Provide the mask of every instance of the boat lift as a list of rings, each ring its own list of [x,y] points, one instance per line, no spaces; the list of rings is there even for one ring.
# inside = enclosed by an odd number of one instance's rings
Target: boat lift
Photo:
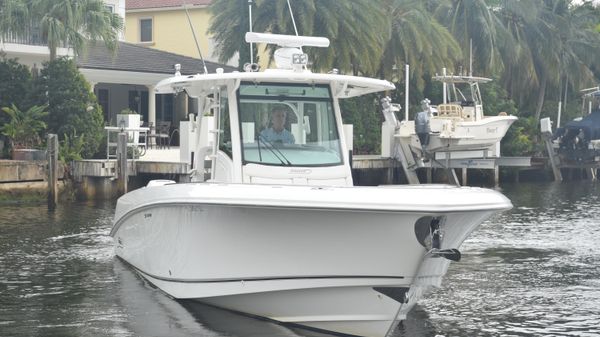
[[[428,175],[427,182],[431,181],[431,169],[444,169],[450,184],[460,185],[460,181],[466,182],[467,169],[477,169],[494,170],[494,178],[495,184],[498,184],[499,178],[499,166],[528,168],[533,166],[531,157],[503,157],[499,156],[499,143],[488,150],[454,152],[437,152],[431,155],[433,158],[428,161],[422,161],[413,154],[408,145],[401,137],[394,137],[388,141],[384,140],[382,144],[382,157],[389,157],[400,162],[405,175],[409,184],[420,184],[421,182],[417,174],[417,170],[421,168],[428,169]],[[458,179],[455,169],[462,169],[462,180]],[[384,130],[388,127],[384,124]]]
[[[400,162],[409,184],[420,184],[416,170],[420,168],[433,168],[444,169],[448,178],[448,182],[457,185],[461,185],[454,169],[458,168],[462,169],[462,181],[466,182],[467,168],[486,169],[494,169],[495,182],[497,185],[499,178],[499,166],[531,167],[531,157],[500,157],[500,141],[486,148],[472,149],[445,151],[445,147],[439,146],[433,149],[422,150],[423,156],[414,153],[410,146],[410,139],[399,135],[402,128],[406,129],[409,122],[409,115],[408,111],[409,105],[409,65],[405,66],[405,103],[404,120],[399,121],[395,114],[401,110],[400,104],[393,104],[388,96],[381,99],[381,106],[385,121],[382,127],[382,157],[392,158]],[[469,76],[475,84],[469,82],[473,99],[481,103],[481,97],[477,83],[490,81],[490,79]],[[465,77],[455,76],[447,76],[444,68],[444,75],[438,78],[449,79],[451,83],[465,81]],[[427,99],[424,103],[424,111],[432,112]],[[446,82],[442,80],[444,87],[444,97],[443,102],[447,103],[446,88]],[[475,108],[475,114],[482,114],[481,109]],[[454,96],[458,96],[457,89],[453,87]]]

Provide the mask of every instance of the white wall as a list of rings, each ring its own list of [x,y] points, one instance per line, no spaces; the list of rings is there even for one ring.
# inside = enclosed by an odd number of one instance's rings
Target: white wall
[[[124,41],[124,27],[126,11],[125,10],[125,0],[104,0],[105,3],[113,8],[115,13],[119,15],[123,18],[123,30],[119,35],[119,40]]]

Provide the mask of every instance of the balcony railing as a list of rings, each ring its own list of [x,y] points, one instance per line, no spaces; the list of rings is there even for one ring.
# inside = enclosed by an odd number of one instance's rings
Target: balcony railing
[[[22,44],[26,45],[39,46],[47,46],[48,44],[46,39],[41,32],[39,25],[35,23],[31,23],[21,31],[17,33],[8,34],[8,36],[0,37],[0,42],[7,43]],[[67,47],[67,44],[62,43],[59,47]]]
[[[13,32],[6,35],[2,38],[0,40],[5,43],[9,43],[29,45],[38,46],[47,46],[47,40],[42,36],[40,28],[38,23],[33,23],[33,22],[26,25],[18,32]]]
[[[7,43],[20,44],[38,46],[46,46],[48,45],[46,41],[39,36],[41,35],[35,34],[30,34],[32,35],[20,36],[9,36],[3,39],[0,39],[3,43]]]

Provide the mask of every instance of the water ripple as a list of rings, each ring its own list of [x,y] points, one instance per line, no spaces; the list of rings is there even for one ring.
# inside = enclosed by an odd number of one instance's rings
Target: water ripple
[[[409,335],[405,327],[397,336],[427,336],[433,332],[448,336],[600,336],[600,249],[594,234],[600,221],[600,188],[595,183],[539,185],[525,184],[510,186],[503,191],[512,201],[515,206],[512,210],[494,217],[481,226],[463,245],[464,258],[461,262],[452,264],[442,288],[432,293],[411,313],[405,325],[410,325],[414,317],[431,319],[433,323],[415,334],[412,329]]]
[[[395,330],[394,337],[472,336],[600,336],[600,248],[595,237],[600,223],[600,184],[520,184],[503,186],[503,191],[516,207],[486,221],[462,246],[463,261],[451,264],[442,288],[432,292],[410,312],[407,319]],[[54,212],[48,212],[43,206],[0,206],[0,335],[15,336],[229,336],[317,336],[313,332],[276,325],[191,302],[173,300],[151,286],[115,258],[109,234],[114,204],[78,204],[62,205]]]

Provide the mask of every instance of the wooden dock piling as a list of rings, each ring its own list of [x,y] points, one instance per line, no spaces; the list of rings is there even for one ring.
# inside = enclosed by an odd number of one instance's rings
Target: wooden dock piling
[[[47,178],[48,182],[48,192],[47,201],[49,210],[55,210],[58,200],[58,152],[59,148],[58,145],[58,139],[56,134],[48,134],[47,139],[47,154],[48,170],[47,168],[48,176]]]
[[[128,189],[127,185],[128,181],[128,175],[127,154],[127,150],[128,134],[124,132],[120,132],[118,135],[117,150],[117,167],[118,189],[118,193],[121,195],[127,193]]]
[[[550,162],[551,167],[553,172],[554,180],[558,182],[562,182],[563,180],[562,174],[560,169],[558,165],[559,159],[555,154],[552,145],[552,133],[548,132],[542,132],[542,134]]]

